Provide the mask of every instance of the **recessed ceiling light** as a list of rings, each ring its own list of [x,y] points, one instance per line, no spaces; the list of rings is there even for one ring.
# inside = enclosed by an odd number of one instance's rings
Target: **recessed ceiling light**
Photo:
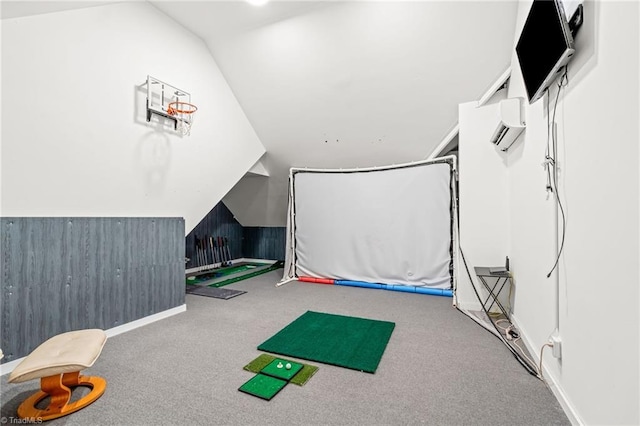
[[[270,0],[245,0],[249,3],[254,6],[262,6],[268,2]]]

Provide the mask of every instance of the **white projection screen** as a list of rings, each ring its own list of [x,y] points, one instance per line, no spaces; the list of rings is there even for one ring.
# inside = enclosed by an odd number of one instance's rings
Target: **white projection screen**
[[[453,286],[454,220],[453,171],[455,167],[455,157],[446,157],[441,159],[390,167],[359,170],[330,170],[292,169],[290,176],[290,201],[288,255],[285,278],[307,276],[312,277],[448,289]]]

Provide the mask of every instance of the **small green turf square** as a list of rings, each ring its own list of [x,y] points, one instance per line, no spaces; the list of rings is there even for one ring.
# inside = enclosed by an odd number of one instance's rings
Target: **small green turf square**
[[[272,399],[287,383],[286,381],[266,375],[258,374],[242,385],[238,390],[266,400]]]
[[[303,367],[303,365],[295,362],[285,360],[277,358],[270,363],[261,370],[260,373],[288,381],[296,375]],[[289,369],[286,368],[287,365],[291,365]]]
[[[317,366],[301,363],[303,367],[289,382],[303,387],[318,370]],[[272,361],[277,357],[267,354],[262,354],[242,368],[247,371],[258,373]],[[286,360],[284,360],[290,362],[292,361]]]

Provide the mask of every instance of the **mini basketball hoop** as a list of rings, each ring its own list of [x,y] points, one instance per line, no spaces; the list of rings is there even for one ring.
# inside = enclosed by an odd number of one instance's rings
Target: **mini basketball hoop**
[[[168,104],[167,109],[167,114],[176,118],[176,128],[184,135],[189,135],[191,127],[192,126],[195,114],[198,108],[193,104],[181,101],[175,101]]]

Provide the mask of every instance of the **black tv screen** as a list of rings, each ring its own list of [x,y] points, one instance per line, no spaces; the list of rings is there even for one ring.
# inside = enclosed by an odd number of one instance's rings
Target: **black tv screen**
[[[572,37],[562,5],[556,0],[534,0],[525,23],[516,47],[516,51],[529,101],[533,103],[541,97],[548,86],[555,81],[557,74],[568,61],[575,51]]]

